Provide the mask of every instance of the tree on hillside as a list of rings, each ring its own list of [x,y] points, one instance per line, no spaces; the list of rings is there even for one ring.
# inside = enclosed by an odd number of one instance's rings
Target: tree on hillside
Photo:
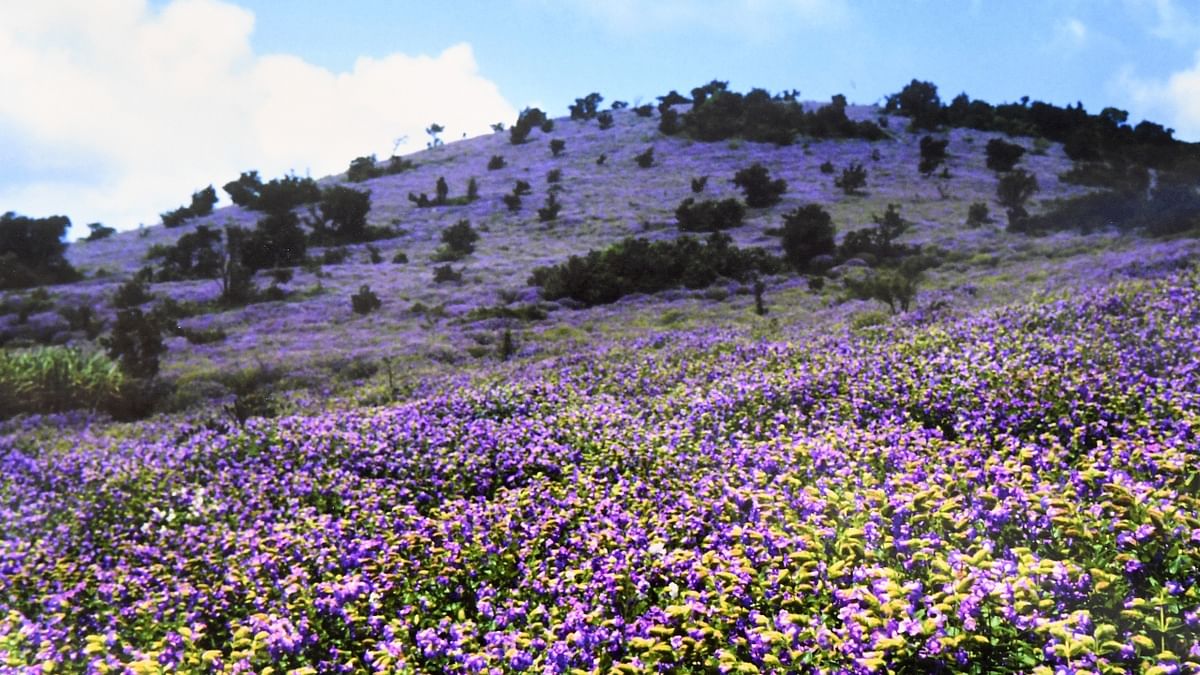
[[[46,284],[62,283],[76,280],[79,275],[66,260],[64,256],[67,246],[63,239],[71,223],[67,216],[52,216],[44,218],[31,218],[8,212],[0,216],[0,289],[8,290]]]

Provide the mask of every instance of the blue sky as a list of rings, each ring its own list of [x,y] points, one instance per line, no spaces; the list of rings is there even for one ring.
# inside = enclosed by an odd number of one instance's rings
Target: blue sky
[[[492,121],[511,122],[519,108],[535,104],[558,116],[574,98],[597,90],[608,100],[648,100],[671,89],[686,90],[715,78],[729,81],[733,88],[799,89],[804,99],[826,100],[838,92],[859,103],[878,102],[914,77],[935,82],[946,99],[962,91],[995,103],[1027,96],[1060,104],[1081,101],[1091,111],[1112,105],[1176,129],[1178,138],[1200,141],[1200,2],[1193,0],[660,0],[656,2],[556,0],[434,2],[279,0],[48,0],[0,7],[0,209],[33,215],[68,214],[81,234],[84,223],[99,220],[123,229],[157,222],[157,214],[187,202],[192,191],[213,183],[219,186],[250,167],[270,177],[289,171],[318,176],[342,170],[354,156],[420,149],[427,140],[422,130],[435,120],[447,127],[446,140],[484,132]]]

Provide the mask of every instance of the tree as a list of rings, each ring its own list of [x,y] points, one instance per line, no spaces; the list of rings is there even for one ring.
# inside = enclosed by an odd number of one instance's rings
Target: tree
[[[988,168],[998,173],[1011,171],[1026,151],[1021,145],[1006,142],[995,137],[986,144],[986,164]]]
[[[213,208],[218,200],[214,187],[211,184],[198,192],[193,193],[189,210],[192,216],[197,217],[207,216],[212,213]]]
[[[424,131],[429,135],[431,139],[429,143],[427,143],[427,148],[434,148],[442,145],[443,143],[438,135],[446,129],[437,123],[433,123]]]
[[[835,178],[835,186],[841,188],[845,194],[849,195],[857,193],[865,186],[866,182],[867,172],[861,163],[851,163],[848,167],[844,168],[840,177]]]
[[[445,257],[444,260],[456,260],[470,254],[474,251],[474,244],[480,237],[468,220],[464,219],[442,231],[440,237],[446,252],[450,253],[452,257]]]
[[[872,299],[884,302],[893,314],[899,311],[908,311],[916,295],[921,275],[918,267],[902,268],[898,269],[886,269],[873,271],[862,277],[847,277],[846,282],[847,288],[853,297],[864,300]]]
[[[791,266],[800,271],[806,270],[814,257],[835,253],[836,247],[835,238],[836,232],[830,214],[817,204],[808,204],[784,215],[784,224],[781,235],[786,260]]]
[[[358,314],[365,315],[370,313],[381,307],[381,302],[377,295],[371,290],[368,284],[361,285],[358,293],[351,296],[351,302],[353,311]]]
[[[1009,229],[1015,231],[1023,231],[1024,221],[1029,217],[1024,205],[1031,196],[1040,189],[1036,177],[1023,169],[1018,169],[1004,175],[997,184],[997,200],[1007,211]]]
[[[576,98],[574,104],[569,106],[570,115],[570,119],[575,120],[588,120],[596,117],[599,104],[605,99],[598,93],[593,92],[584,98]]]
[[[565,148],[565,141],[561,139],[552,139],[549,144],[550,149],[552,153],[552,156],[557,157],[561,155]]]
[[[742,226],[745,209],[736,199],[730,198],[723,200],[707,200],[699,202],[690,197],[682,201],[675,213],[679,229],[686,232],[713,232]]]
[[[322,192],[319,208],[324,221],[333,225],[331,233],[336,239],[344,242],[353,241],[361,241],[366,235],[366,217],[371,208],[370,191],[360,191],[342,186],[332,186]]]
[[[118,361],[125,374],[131,377],[141,379],[149,379],[158,373],[160,365],[160,356],[166,352],[166,347],[162,339],[161,328],[158,322],[152,314],[146,314],[137,308],[119,310],[111,335],[103,341],[109,357]]]
[[[934,130],[940,121],[942,110],[941,102],[937,92],[937,87],[932,83],[914,79],[897,94],[889,95],[886,101],[885,110],[907,116],[911,118],[911,127],[915,130]]]
[[[241,262],[250,270],[267,269],[300,265],[304,261],[307,250],[307,239],[295,213],[288,211],[281,213],[270,214],[259,220],[255,228],[246,238],[241,251]]]
[[[71,225],[70,219],[65,216],[54,216],[43,218],[31,218],[8,212],[0,216],[0,290],[24,288],[36,285],[68,282],[77,279],[79,275],[66,260],[64,256],[67,246],[62,240]]]
[[[771,180],[769,171],[758,162],[750,167],[739,170],[733,178],[733,183],[743,190],[747,206],[754,208],[764,208],[778,203],[787,188],[787,182],[782,179]]]
[[[920,139],[920,150],[921,158],[918,169],[923,175],[928,176],[932,174],[940,164],[942,164],[946,158],[946,150],[949,140],[945,139],[938,140],[930,136],[926,135]]]

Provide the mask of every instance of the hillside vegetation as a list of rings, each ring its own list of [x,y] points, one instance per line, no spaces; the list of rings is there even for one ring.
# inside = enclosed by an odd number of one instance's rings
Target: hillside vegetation
[[[720,81],[634,107],[591,93],[558,120],[532,108],[490,136],[442,145],[435,122],[428,150],[405,157],[352,159],[343,176],[263,178],[251,169],[222,185],[236,205],[215,210],[215,187],[201,188],[156,226],[118,234],[96,222],[88,240],[62,246],[66,218],[5,215],[0,222],[0,260],[21,261],[0,278],[0,453],[0,666],[17,672],[412,673],[1200,673],[1200,477],[1196,472],[1200,298],[1196,149],[1154,123],[1129,124],[1122,110],[941,99],[933,85],[915,80],[880,106],[801,103],[797,93],[732,92]]]

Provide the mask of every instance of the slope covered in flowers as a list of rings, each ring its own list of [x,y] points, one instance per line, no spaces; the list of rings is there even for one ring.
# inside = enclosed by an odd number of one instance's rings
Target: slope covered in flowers
[[[625,672],[1195,672],[1200,661],[1200,477],[1196,470],[1200,336],[1200,275],[1188,274],[1106,288],[1069,300],[1048,299],[947,324],[765,344],[730,330],[664,334],[506,372],[507,381],[387,408],[251,422],[244,430],[177,427],[161,422],[83,434],[56,444],[20,436],[0,439],[0,666],[20,671],[371,672]]]

